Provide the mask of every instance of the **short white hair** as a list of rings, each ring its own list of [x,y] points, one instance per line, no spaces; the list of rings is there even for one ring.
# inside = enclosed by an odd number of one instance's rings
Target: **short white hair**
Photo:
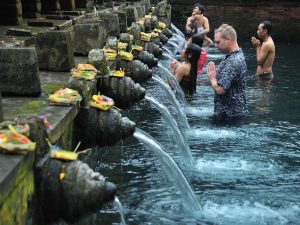
[[[235,29],[231,26],[227,24],[222,24],[220,27],[215,30],[215,34],[220,32],[222,37],[222,38],[226,38],[230,37],[233,41],[237,41],[237,35]]]

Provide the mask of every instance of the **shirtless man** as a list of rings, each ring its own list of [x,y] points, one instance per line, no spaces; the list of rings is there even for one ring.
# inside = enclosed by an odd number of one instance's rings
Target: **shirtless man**
[[[258,37],[262,40],[262,42],[258,39],[256,37],[252,37],[251,40],[252,44],[256,47],[256,57],[258,66],[256,71],[257,75],[263,79],[272,79],[273,77],[272,66],[274,61],[275,55],[275,47],[271,34],[272,29],[271,24],[269,21],[264,21],[259,24],[257,32]]]
[[[208,20],[203,14],[205,10],[204,6],[199,4],[195,4],[194,7],[193,11],[192,16],[187,19],[186,28],[186,30],[189,30],[192,23],[195,23],[197,26],[197,34],[203,35],[204,42],[208,44],[212,44],[213,43],[211,39],[208,36],[207,38],[207,33],[209,33],[210,29]]]

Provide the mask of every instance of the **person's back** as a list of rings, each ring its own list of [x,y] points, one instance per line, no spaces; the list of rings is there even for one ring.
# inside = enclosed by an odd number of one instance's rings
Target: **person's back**
[[[201,51],[197,64],[197,72],[198,74],[202,74],[202,71],[207,58],[207,52],[202,48],[203,42],[204,41],[202,35],[196,34],[191,37],[192,41],[191,42],[198,45],[201,49]]]

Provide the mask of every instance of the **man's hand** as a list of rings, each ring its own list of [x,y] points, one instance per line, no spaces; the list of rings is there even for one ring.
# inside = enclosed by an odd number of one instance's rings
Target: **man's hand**
[[[208,78],[211,82],[215,80],[216,82],[216,68],[214,62],[212,62],[210,61],[207,65],[207,72]]]
[[[257,47],[261,46],[261,44],[260,40],[255,37],[251,37],[251,42],[253,46]]]

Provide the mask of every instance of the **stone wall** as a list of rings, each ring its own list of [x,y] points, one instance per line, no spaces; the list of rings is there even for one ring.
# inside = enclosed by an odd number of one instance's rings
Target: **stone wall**
[[[245,1],[243,0],[229,0],[225,1],[215,0],[216,1],[206,0],[199,1],[191,0],[170,0],[172,8],[172,22],[182,30],[186,20],[187,16],[191,14],[192,10],[192,5],[198,2],[206,6],[205,16],[207,16],[210,22],[211,31],[209,35],[212,39],[213,35],[213,30],[223,23],[227,23],[235,27],[237,31],[239,40],[249,40],[252,35],[256,34],[258,24],[264,20],[270,20],[273,27],[273,38],[278,42],[299,42],[300,28],[300,1],[296,0],[283,1],[283,0],[268,1],[250,0]]]

